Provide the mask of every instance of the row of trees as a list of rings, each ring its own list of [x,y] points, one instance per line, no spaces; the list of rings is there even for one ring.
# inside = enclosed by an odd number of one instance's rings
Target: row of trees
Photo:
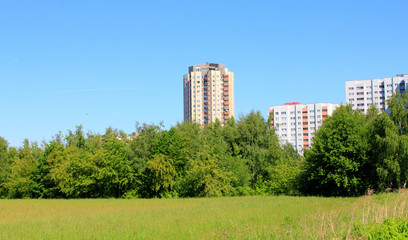
[[[294,194],[297,189],[294,176],[298,176],[303,158],[289,145],[281,146],[276,135],[259,112],[252,112],[236,121],[232,118],[223,128],[218,121],[203,129],[199,124],[181,123],[168,130],[163,130],[162,126],[144,124],[137,127],[137,136],[130,138],[122,132],[108,128],[104,134],[84,134],[82,127],[77,127],[75,131],[70,131],[65,136],[60,133],[41,147],[26,140],[21,148],[9,147],[6,141],[0,137],[0,196],[4,198],[64,198],[153,197],[195,197],[256,194]]]
[[[280,144],[276,134],[259,112],[252,112],[236,121],[231,118],[223,128],[218,121],[205,128],[193,123],[181,123],[165,131],[161,125],[137,125],[137,136],[131,138],[122,132],[108,128],[104,134],[84,133],[81,126],[63,136],[60,132],[49,142],[44,142],[42,146],[25,140],[23,146],[19,148],[9,147],[7,141],[0,137],[0,198],[57,198],[182,197],[230,196],[239,195],[268,194],[343,196],[356,196],[364,194],[369,188],[381,191],[390,188],[405,187],[408,179],[408,94],[397,94],[389,100],[391,114],[381,113],[374,107],[365,115],[349,106],[341,106],[329,117],[317,131],[313,139],[314,145],[310,150],[305,150],[304,157],[299,155],[290,144]]]

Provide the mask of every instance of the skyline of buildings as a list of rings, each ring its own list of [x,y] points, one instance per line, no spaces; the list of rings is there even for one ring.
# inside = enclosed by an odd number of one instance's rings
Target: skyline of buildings
[[[184,115],[184,121],[198,123],[204,126],[219,119],[223,126],[229,118],[235,116],[234,99],[234,73],[228,70],[223,64],[210,63],[209,62],[188,67],[188,74],[183,75]],[[274,128],[281,144],[290,143],[300,153],[312,146],[312,139],[315,132],[340,104],[323,102],[315,103],[303,104],[299,102],[292,102],[281,105],[270,106],[268,113],[270,126]],[[386,102],[392,95],[398,91],[404,93],[408,87],[408,74],[398,74],[394,77],[389,77],[381,79],[357,80],[353,80],[345,81],[346,91],[346,104],[351,104],[354,110],[357,109],[365,113],[371,105],[375,105],[379,109],[387,112],[388,106]]]
[[[205,126],[219,118],[223,126],[227,120],[235,115],[234,100],[234,73],[229,71],[224,64],[208,63],[191,66],[189,68],[189,72],[183,76],[184,114],[184,121],[195,122]]]

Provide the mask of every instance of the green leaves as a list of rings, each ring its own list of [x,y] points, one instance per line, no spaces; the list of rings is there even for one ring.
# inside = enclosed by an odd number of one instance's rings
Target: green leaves
[[[306,177],[307,185],[304,191],[305,193],[329,196],[351,196],[363,194],[366,188],[363,171],[367,158],[366,150],[367,146],[364,136],[365,118],[360,112],[351,110],[351,106],[342,106],[334,111],[332,116],[328,118],[316,133],[313,139],[313,148],[305,151],[306,167]]]

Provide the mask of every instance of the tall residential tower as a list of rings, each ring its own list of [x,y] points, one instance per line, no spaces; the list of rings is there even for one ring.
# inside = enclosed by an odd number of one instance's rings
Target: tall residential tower
[[[224,64],[205,63],[189,67],[189,70],[188,74],[184,75],[183,85],[184,93],[184,121],[195,122],[205,126],[219,118],[223,126],[229,118],[234,116],[234,74],[227,69]]]

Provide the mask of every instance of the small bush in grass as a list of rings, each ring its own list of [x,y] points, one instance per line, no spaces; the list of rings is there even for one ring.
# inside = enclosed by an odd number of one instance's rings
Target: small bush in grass
[[[398,218],[400,219],[387,219],[382,223],[373,222],[372,224],[365,225],[358,221],[354,223],[353,233],[352,234],[353,238],[361,239],[376,240],[400,239],[408,239],[408,219]]]

